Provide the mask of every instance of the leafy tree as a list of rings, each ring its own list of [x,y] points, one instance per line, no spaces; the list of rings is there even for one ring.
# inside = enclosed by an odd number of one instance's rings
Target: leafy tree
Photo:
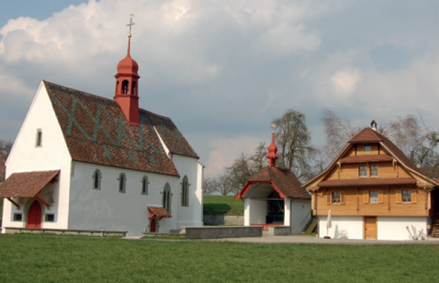
[[[313,174],[313,164],[316,156],[319,150],[311,145],[311,135],[305,123],[306,119],[304,114],[294,109],[290,109],[285,112],[283,116],[271,122],[275,125],[275,138],[278,149],[278,155],[277,166],[284,168],[291,169],[298,179],[303,181],[309,179]]]

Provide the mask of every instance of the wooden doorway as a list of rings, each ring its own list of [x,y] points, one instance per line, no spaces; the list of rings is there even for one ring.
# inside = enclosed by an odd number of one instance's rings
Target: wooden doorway
[[[364,239],[377,239],[377,217],[371,217],[368,216],[364,217]]]
[[[156,219],[155,217],[151,219],[150,224],[150,231],[151,233],[155,233],[156,231]]]
[[[41,223],[42,213],[41,206],[39,202],[35,200],[31,205],[28,212],[28,221],[27,228],[41,228]]]

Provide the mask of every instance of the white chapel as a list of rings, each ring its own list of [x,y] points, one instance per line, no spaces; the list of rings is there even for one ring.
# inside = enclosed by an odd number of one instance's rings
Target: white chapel
[[[112,100],[45,81],[41,82],[6,163],[6,181],[0,185],[0,197],[4,198],[2,232],[8,228],[41,229],[126,231],[128,235],[140,235],[144,232],[166,232],[178,230],[185,226],[202,226],[202,189],[203,167],[198,161],[198,156],[175,125],[170,119],[139,108],[139,86],[138,63],[130,57],[131,32],[128,36],[128,49],[126,57],[120,61],[117,67],[115,95]]]

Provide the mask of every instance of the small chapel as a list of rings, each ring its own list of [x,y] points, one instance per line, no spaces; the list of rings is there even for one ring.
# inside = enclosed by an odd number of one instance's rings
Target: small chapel
[[[57,230],[125,231],[127,235],[141,235],[145,232],[164,232],[177,231],[186,226],[202,226],[202,191],[203,165],[198,162],[199,157],[170,118],[139,108],[139,65],[130,55],[132,18],[129,25],[127,56],[117,65],[114,99],[109,99],[45,81],[41,82],[6,162],[6,181],[0,185],[0,197],[4,198],[2,232],[10,228]]]
[[[277,147],[275,143],[275,135],[273,130],[271,143],[268,148],[268,155],[269,165],[263,168],[249,179],[234,199],[244,199],[244,226],[262,226],[263,230],[274,235],[287,234],[298,234],[304,230],[311,220],[311,195],[302,187],[300,182],[293,172],[289,169],[285,169],[276,167],[276,160],[279,158],[277,154]],[[284,231],[282,232],[271,232],[274,230]]]

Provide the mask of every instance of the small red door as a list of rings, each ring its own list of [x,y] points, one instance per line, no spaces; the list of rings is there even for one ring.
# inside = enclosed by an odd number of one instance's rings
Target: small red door
[[[28,212],[28,223],[27,228],[41,228],[41,224],[42,212],[41,207],[38,201],[34,201],[31,205]]]
[[[151,233],[155,233],[156,231],[156,222],[155,218],[153,218],[150,223],[150,231]]]

